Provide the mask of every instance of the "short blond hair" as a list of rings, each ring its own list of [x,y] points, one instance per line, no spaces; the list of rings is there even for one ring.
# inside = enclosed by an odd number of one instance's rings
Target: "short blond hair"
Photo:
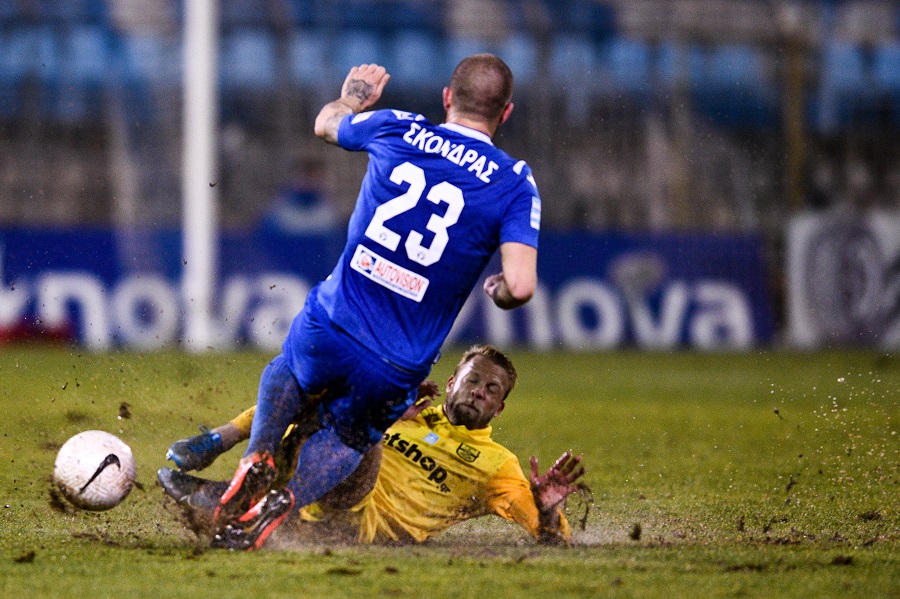
[[[479,344],[471,347],[464,352],[454,371],[454,377],[464,365],[476,357],[479,356],[483,357],[504,370],[508,376],[509,386],[504,395],[504,400],[515,386],[517,378],[517,372],[510,358],[505,354],[494,346],[487,344]]]

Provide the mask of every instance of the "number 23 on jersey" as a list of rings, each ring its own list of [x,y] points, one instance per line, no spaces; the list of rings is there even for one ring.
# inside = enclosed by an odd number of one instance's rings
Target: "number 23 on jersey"
[[[427,230],[435,235],[429,247],[422,246],[423,234],[415,230],[410,230],[404,243],[408,258],[424,266],[429,266],[439,261],[449,241],[448,229],[457,222],[465,204],[462,191],[457,187],[445,181],[430,187],[425,199],[437,205],[443,202],[447,204],[447,210],[443,216],[432,214],[426,225]],[[420,200],[427,187],[424,170],[409,162],[404,162],[393,169],[389,180],[398,185],[409,184],[407,191],[379,206],[365,232],[366,237],[395,252],[401,240],[401,234],[389,228],[384,224],[390,219],[414,208]]]

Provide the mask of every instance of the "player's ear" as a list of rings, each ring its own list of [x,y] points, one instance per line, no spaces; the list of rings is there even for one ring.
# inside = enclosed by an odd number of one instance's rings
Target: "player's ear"
[[[511,102],[506,106],[501,114],[500,121],[499,119],[499,124],[503,124],[510,116],[515,105]]]
[[[448,85],[443,88],[442,96],[443,106],[445,111],[449,112],[452,102],[452,91]]]
[[[505,407],[505,400],[501,402],[497,410],[496,411],[494,416],[498,416],[502,412]]]
[[[445,393],[449,395],[455,381],[455,375],[451,375],[448,379],[447,385],[446,386]]]

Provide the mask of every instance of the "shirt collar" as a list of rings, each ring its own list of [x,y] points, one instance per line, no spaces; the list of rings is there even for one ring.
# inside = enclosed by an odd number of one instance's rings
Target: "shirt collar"
[[[486,427],[478,429],[469,429],[464,426],[452,425],[444,412],[444,405],[440,404],[436,409],[441,416],[444,423],[449,426],[458,430],[463,431],[469,436],[476,439],[491,439],[492,427],[489,423]]]
[[[461,134],[484,142],[490,145],[494,145],[490,137],[484,133],[468,127],[454,123],[444,123],[439,126],[444,127]]]

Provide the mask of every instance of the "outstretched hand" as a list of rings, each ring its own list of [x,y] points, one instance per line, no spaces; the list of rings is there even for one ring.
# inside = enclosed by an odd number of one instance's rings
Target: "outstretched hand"
[[[435,381],[428,379],[419,384],[417,399],[420,400],[427,398],[433,398],[441,395],[440,387]]]
[[[544,475],[540,475],[537,457],[531,456],[531,474],[530,481],[536,505],[541,512],[546,512],[555,508],[567,497],[579,489],[579,480],[585,473],[584,467],[580,466],[581,456],[572,456],[571,452],[565,452]]]
[[[340,101],[348,105],[357,113],[364,111],[376,103],[380,97],[390,77],[385,68],[376,64],[364,64],[352,67],[343,84]]]
[[[415,418],[424,410],[432,404],[432,398],[437,397],[441,395],[440,388],[436,382],[432,380],[426,380],[419,384],[417,397],[417,401],[407,409],[399,420],[411,420]]]
[[[314,132],[316,136],[332,144],[338,144],[338,132],[341,121],[348,115],[362,112],[370,108],[379,100],[383,90],[390,78],[385,68],[375,64],[364,64],[351,68],[342,86],[340,97],[324,106],[317,115],[314,126]]]

